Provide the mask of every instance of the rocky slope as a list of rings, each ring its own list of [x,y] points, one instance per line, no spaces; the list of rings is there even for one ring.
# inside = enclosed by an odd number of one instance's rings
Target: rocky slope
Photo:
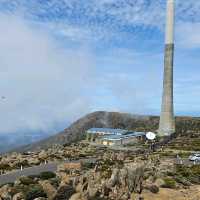
[[[65,147],[56,154],[52,154],[55,158],[58,154],[61,156],[67,156],[71,155],[74,158],[79,158],[78,154],[74,154],[77,151],[87,157],[89,152],[96,156],[95,160],[88,159],[84,161],[73,161],[66,163],[60,163],[55,174],[55,172],[44,172],[33,175],[18,177],[14,182],[3,185],[0,184],[0,199],[5,200],[90,200],[200,200],[200,165],[187,166],[183,165],[178,165],[174,162],[174,158],[170,156],[164,156],[165,150],[158,151],[148,155],[133,155],[133,152],[112,151],[106,148],[97,150],[93,147],[83,143],[78,146]],[[46,158],[45,151],[43,151],[38,156],[43,159]],[[99,156],[91,151],[101,151]],[[73,155],[68,151],[73,152]]]
[[[141,131],[156,131],[158,127],[159,117],[153,116],[148,116],[134,115],[125,113],[109,112],[99,111],[87,115],[75,122],[70,127],[59,133],[54,136],[48,138],[39,142],[16,149],[16,151],[30,151],[34,150],[47,148],[54,144],[61,144],[61,145],[70,143],[81,139],[87,129],[94,127],[99,127],[120,128]],[[177,117],[176,120],[177,132],[180,133],[196,132],[200,132],[200,118],[184,117]]]

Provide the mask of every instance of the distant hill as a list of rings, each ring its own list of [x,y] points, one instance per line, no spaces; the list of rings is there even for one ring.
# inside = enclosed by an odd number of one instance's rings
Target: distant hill
[[[30,131],[22,132],[1,133],[0,136],[0,153],[6,152],[14,148],[18,148],[17,147],[26,145],[32,143],[34,143],[48,137],[52,136],[52,132],[34,131],[35,132]]]
[[[82,139],[83,135],[88,128],[96,127],[119,128],[138,131],[157,131],[159,122],[159,117],[155,116],[150,116],[134,115],[126,113],[108,112],[103,111],[99,111],[87,115],[75,122],[68,128],[61,132],[55,135],[48,138],[32,144],[24,146],[15,150],[16,151],[33,151],[39,149],[44,149],[50,147],[55,144],[68,144]],[[181,133],[200,132],[200,118],[196,117],[176,117],[176,123],[177,133]]]

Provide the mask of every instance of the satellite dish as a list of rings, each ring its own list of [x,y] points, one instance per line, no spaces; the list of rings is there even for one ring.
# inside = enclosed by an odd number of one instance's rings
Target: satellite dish
[[[156,134],[152,132],[148,132],[146,135],[146,138],[150,140],[154,140],[156,138]]]

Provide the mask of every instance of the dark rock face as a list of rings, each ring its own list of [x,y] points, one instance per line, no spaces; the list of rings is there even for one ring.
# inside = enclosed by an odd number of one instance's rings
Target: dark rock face
[[[101,128],[105,127],[110,128],[119,128],[138,131],[155,131],[158,129],[159,121],[159,117],[153,116],[149,116],[135,115],[124,113],[110,112],[98,111],[100,112],[95,112],[87,115],[74,123],[68,128],[54,136],[48,138],[39,142],[16,149],[15,151],[27,151],[31,150],[44,149],[50,147],[55,144],[68,144],[76,141],[81,140],[86,130],[93,127],[97,127]],[[200,118],[184,117],[176,117],[176,129],[178,133],[186,133],[190,131],[200,131]]]
[[[68,185],[64,185],[66,186],[62,186],[58,189],[57,193],[53,199],[54,200],[68,200],[72,195],[73,193],[74,195],[75,191],[72,186]]]

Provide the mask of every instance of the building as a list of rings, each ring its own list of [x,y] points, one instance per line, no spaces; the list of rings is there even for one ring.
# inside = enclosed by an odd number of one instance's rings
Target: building
[[[92,128],[90,129],[86,132],[94,134],[96,134],[94,133],[102,135],[111,134],[119,134],[119,135],[127,132],[128,131],[123,129],[119,129],[105,128]]]
[[[138,141],[142,141],[145,137],[145,133],[141,132],[129,132],[128,134],[118,135],[108,135],[104,137],[100,138],[99,137],[98,143],[109,146],[118,145],[124,145],[132,143],[137,143]]]
[[[136,132],[120,129],[101,128],[93,128],[91,129],[90,129],[86,132],[87,138],[88,141],[98,143],[96,144],[100,144],[108,146],[119,145],[123,145],[140,141],[140,140],[144,140],[146,134],[143,132]]]

